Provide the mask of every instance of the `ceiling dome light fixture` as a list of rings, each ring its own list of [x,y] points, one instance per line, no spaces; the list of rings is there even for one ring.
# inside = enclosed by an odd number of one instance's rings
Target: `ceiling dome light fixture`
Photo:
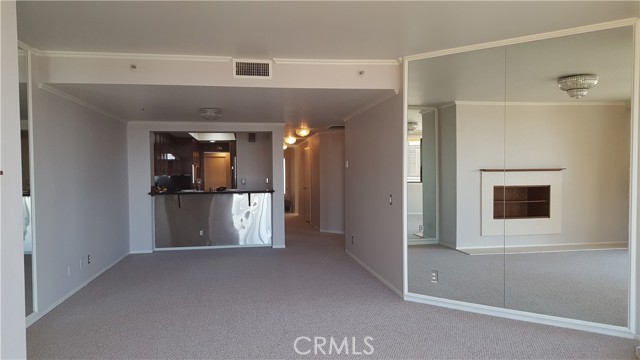
[[[411,133],[417,129],[418,127],[418,122],[413,121],[409,121],[407,124],[407,128],[409,133]]]
[[[295,132],[298,136],[305,137],[310,134],[310,129],[305,126],[304,126],[295,130]]]
[[[285,136],[284,140],[287,144],[291,145],[295,144],[297,140],[296,137],[290,135],[286,137]]]
[[[204,107],[199,109],[200,116],[204,119],[208,121],[212,121],[220,119],[222,115],[222,111],[220,108],[210,107]]]
[[[599,78],[596,74],[578,74],[576,75],[566,76],[558,78],[557,82],[560,89],[567,92],[570,97],[578,99],[587,95],[588,91],[599,82]]]

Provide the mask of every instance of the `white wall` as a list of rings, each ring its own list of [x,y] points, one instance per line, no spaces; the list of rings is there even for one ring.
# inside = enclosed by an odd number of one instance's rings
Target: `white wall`
[[[402,195],[405,182],[402,166],[403,162],[403,107],[402,94],[399,94],[346,121],[345,146],[345,157],[349,164],[345,172],[345,195],[346,229],[345,234],[346,250],[398,294],[402,294],[403,274],[403,206]],[[388,204],[390,194],[394,200],[392,205]],[[354,237],[354,243],[350,240]]]
[[[439,188],[440,194],[439,205],[439,242],[443,244],[455,248],[456,244],[457,201],[456,186],[457,180],[456,161],[457,157],[456,146],[456,110],[455,106],[451,106],[439,109],[438,129],[439,165]]]
[[[34,56],[33,113],[33,152],[34,166],[32,194],[35,238],[37,291],[37,308],[40,316],[96,275],[129,253],[129,245],[126,125],[36,87],[39,71],[39,59]],[[86,263],[87,255],[91,255],[91,264]]]
[[[12,1],[0,1],[0,63],[1,67],[0,88],[0,168],[4,173],[0,178],[0,276],[1,280],[0,293],[0,358],[26,358],[24,275],[23,258],[21,196],[20,124],[18,85],[18,58],[17,47],[16,4]]]
[[[321,224],[321,200],[320,185],[322,173],[320,171],[320,141],[319,136],[314,136],[308,139],[307,144],[310,149],[309,152],[309,158],[305,160],[310,162],[310,219],[311,224],[320,230]]]
[[[503,105],[457,105],[458,221],[458,247],[502,246],[505,239],[501,236],[480,236],[480,168],[502,168],[502,162],[506,168],[567,168],[562,173],[562,234],[506,237],[506,246],[616,242],[626,242],[628,238],[628,216],[630,113],[627,105],[582,105],[507,105],[506,110],[506,126],[503,120],[505,109]]]
[[[129,175],[129,194],[130,252],[135,253],[145,253],[153,251],[153,199],[148,194],[152,183],[152,153],[150,137],[150,132],[155,131],[166,132],[170,131],[205,132],[270,132],[272,139],[283,139],[283,124],[251,123],[244,123],[164,122],[128,122],[127,128],[128,165]],[[283,151],[281,143],[273,141],[269,150],[272,167],[273,187],[273,216],[272,220],[273,248],[285,247],[284,230],[284,182],[282,157]]]
[[[262,190],[272,186],[273,182],[272,165],[272,141],[270,132],[257,132],[255,142],[248,142],[248,133],[237,133],[236,142],[238,168],[237,177],[239,189]],[[245,186],[240,185],[240,178],[246,178],[247,182]],[[268,176],[270,184],[264,182]]]
[[[344,233],[344,184],[345,168],[344,164],[345,154],[345,140],[344,131],[333,131],[331,132],[320,133],[319,166],[320,181],[319,185],[321,197],[320,198],[320,230],[325,232]]]
[[[422,183],[409,182],[407,185],[407,214],[411,215],[414,214],[423,214],[423,188]]]

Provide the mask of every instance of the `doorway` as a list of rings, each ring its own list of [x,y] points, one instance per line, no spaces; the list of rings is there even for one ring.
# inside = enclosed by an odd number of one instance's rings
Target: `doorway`
[[[231,188],[231,176],[230,171],[231,167],[230,160],[230,152],[204,152],[204,181],[205,189],[215,189],[220,187]]]

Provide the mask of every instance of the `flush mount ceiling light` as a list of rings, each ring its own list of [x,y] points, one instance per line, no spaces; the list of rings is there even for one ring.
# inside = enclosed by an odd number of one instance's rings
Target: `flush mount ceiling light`
[[[598,83],[599,77],[594,74],[580,74],[574,75],[561,77],[556,80],[560,89],[567,92],[570,97],[578,99],[584,96],[586,96],[589,90]]]
[[[295,133],[299,136],[304,137],[310,134],[310,129],[305,126],[304,126],[295,130]]]
[[[284,138],[285,143],[291,145],[295,144],[297,140],[296,137],[290,135]]]
[[[218,108],[210,107],[204,107],[199,109],[200,116],[204,119],[208,121],[211,121],[220,119],[222,115],[222,110]]]
[[[413,121],[409,121],[407,124],[407,128],[409,133],[411,133],[417,129],[418,127],[418,122]]]

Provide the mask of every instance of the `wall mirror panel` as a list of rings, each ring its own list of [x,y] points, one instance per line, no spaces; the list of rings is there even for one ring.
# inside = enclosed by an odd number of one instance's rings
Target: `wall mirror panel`
[[[631,119],[630,104],[633,86],[633,26],[618,28],[508,46],[506,50],[506,87],[505,168],[505,183],[510,193],[505,192],[505,202],[513,219],[505,219],[505,307],[512,309],[626,327],[628,321],[629,241],[629,212]],[[556,85],[556,79],[577,74],[593,74],[598,76],[598,83],[581,98],[571,97]]]
[[[29,76],[28,55],[27,51],[18,47],[19,85],[20,112],[21,132],[21,156],[22,178],[23,243],[24,259],[25,297],[25,315],[28,316],[34,312],[34,279],[35,273],[33,268],[34,264],[34,252],[32,226],[32,202],[30,180],[30,156],[31,158],[29,142],[30,135],[29,118]]]
[[[539,314],[623,327],[628,327],[630,257],[629,242],[631,103],[633,86],[634,28],[627,26],[500,47],[410,61],[408,67],[408,90],[409,122],[412,109],[419,109],[423,118],[435,117],[435,146],[424,146],[426,130],[422,129],[421,165],[429,164],[425,156],[435,153],[436,165],[422,167],[422,195],[412,190],[413,183],[408,182],[407,261],[408,291],[412,293]],[[436,229],[433,237],[423,231],[429,219],[425,214],[430,196],[436,205]],[[566,91],[559,88],[558,79],[572,75],[596,75],[599,81],[583,94],[592,77],[579,77],[565,86],[576,90]],[[427,173],[435,173],[435,187],[429,184]],[[417,209],[423,209],[423,217],[412,215]],[[421,208],[414,205],[419,196]]]
[[[502,253],[504,235],[491,236],[492,244],[497,248],[492,256],[469,256],[468,251],[473,248],[480,234],[480,168],[502,169],[504,165],[504,113],[469,112],[460,106],[462,101],[484,101],[500,104],[504,103],[505,48],[496,48],[409,62],[408,121],[412,123],[418,114],[421,121],[421,182],[419,186],[407,179],[408,286],[411,293],[499,307],[504,307],[504,259]],[[408,134],[407,153],[409,157],[414,136],[415,131]],[[492,128],[486,128],[485,120],[492,124]]]

